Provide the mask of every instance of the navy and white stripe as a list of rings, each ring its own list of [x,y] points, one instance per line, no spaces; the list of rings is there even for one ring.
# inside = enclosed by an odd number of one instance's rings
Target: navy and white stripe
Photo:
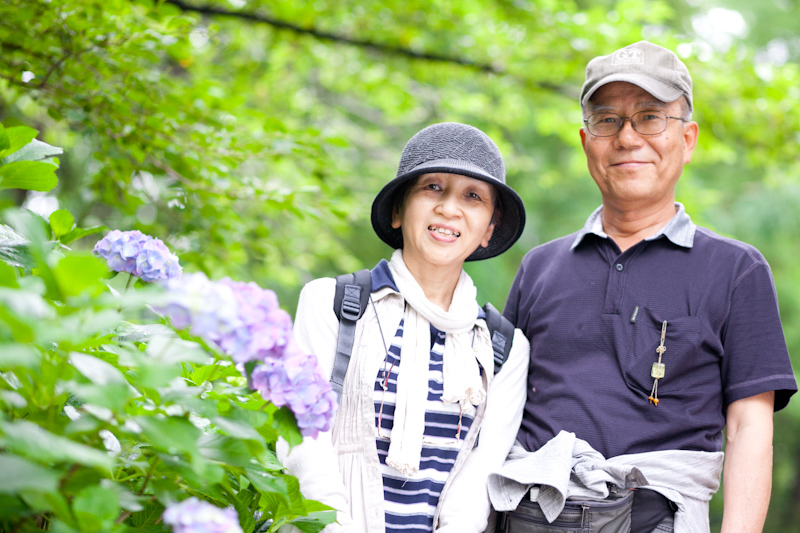
[[[458,432],[460,408],[458,404],[445,405],[441,401],[443,390],[443,358],[445,334],[431,326],[431,348],[428,377],[428,392],[419,473],[407,478],[386,463],[394,417],[397,379],[400,369],[400,356],[404,321],[401,321],[390,348],[384,365],[376,377],[374,393],[376,425],[380,425],[378,430],[377,447],[383,477],[386,532],[409,533],[432,532],[433,518],[444,485],[453,467],[465,437],[473,421],[473,416],[465,414],[461,417],[461,430]],[[381,386],[388,375],[386,392]]]

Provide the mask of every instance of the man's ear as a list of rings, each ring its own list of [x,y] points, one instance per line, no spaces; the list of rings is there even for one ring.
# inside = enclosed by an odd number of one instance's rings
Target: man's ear
[[[699,127],[697,123],[693,121],[685,123],[683,134],[685,143],[684,150],[684,164],[687,164],[691,162],[693,152],[696,146],[699,134]]]

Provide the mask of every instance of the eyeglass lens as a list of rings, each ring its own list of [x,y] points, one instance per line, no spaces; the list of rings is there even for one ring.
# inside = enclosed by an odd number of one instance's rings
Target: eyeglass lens
[[[625,120],[630,120],[635,131],[644,135],[653,135],[661,133],[666,130],[667,122],[667,117],[665,113],[658,111],[642,111],[634,114],[630,117],[623,117],[614,113],[599,113],[591,115],[587,120],[587,125],[589,132],[596,136],[612,136],[622,129]]]

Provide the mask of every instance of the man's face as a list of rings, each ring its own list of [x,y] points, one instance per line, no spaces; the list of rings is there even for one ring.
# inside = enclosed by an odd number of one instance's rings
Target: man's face
[[[684,165],[690,162],[697,138],[698,128],[695,122],[684,123],[680,120],[668,119],[666,131],[655,135],[641,135],[634,130],[629,120],[624,121],[623,128],[615,135],[608,137],[597,137],[582,128],[581,137],[590,173],[600,189],[604,204],[625,211],[658,207],[674,202],[674,190]],[[626,82],[612,82],[601,87],[593,96],[586,109],[587,117],[596,112],[612,112],[624,117],[629,117],[639,111],[663,111],[667,116],[682,117],[681,99],[668,103],[661,102],[640,87]]]

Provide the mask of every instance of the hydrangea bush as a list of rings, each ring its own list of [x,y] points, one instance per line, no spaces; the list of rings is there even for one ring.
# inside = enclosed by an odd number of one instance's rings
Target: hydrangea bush
[[[22,209],[0,213],[0,506],[0,531],[74,533],[216,532],[271,533],[290,523],[306,533],[318,532],[336,518],[332,509],[302,497],[296,478],[285,472],[275,456],[275,443],[281,436],[293,445],[328,428],[336,404],[327,383],[316,370],[316,359],[293,347],[290,317],[279,308],[275,294],[252,283],[208,280],[203,274],[182,274],[178,259],[161,241],[136,231],[111,231],[97,243],[93,254],[73,252],[66,245],[103,228],[75,228],[73,216],[64,210],[53,212],[47,220]],[[56,163],[18,165],[17,188],[54,188]],[[3,157],[23,147],[36,133],[0,129]],[[108,277],[108,268],[143,281],[140,288],[126,290]],[[46,157],[60,151],[37,141],[27,157]],[[7,158],[0,161],[0,169],[17,163]]]

